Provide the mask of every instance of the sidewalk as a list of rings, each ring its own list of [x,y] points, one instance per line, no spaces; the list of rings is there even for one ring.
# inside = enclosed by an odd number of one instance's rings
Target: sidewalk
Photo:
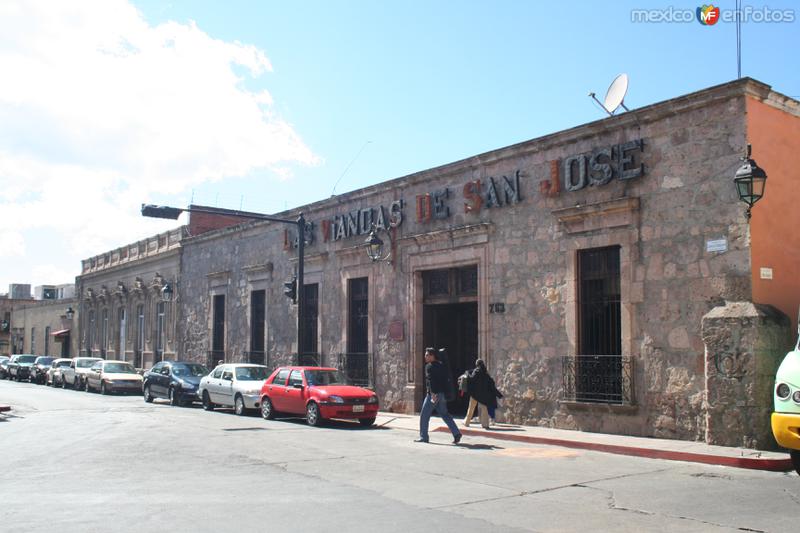
[[[699,442],[626,436],[506,424],[495,424],[488,430],[483,430],[477,420],[466,429],[461,419],[456,421],[465,437],[476,437],[548,445],[649,458],[700,463],[769,471],[789,471],[794,469],[788,453],[764,451],[710,445]],[[419,416],[413,415],[380,412],[376,425],[410,431],[413,439],[419,431]],[[431,418],[430,432],[450,432],[440,419]]]

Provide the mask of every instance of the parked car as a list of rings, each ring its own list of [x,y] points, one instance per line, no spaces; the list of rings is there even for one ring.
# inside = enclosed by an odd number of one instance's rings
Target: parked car
[[[0,356],[0,379],[5,379],[7,376],[7,368],[10,358],[9,356]]]
[[[46,379],[46,384],[55,387],[61,386],[62,382],[61,374],[64,367],[69,367],[72,360],[71,358],[59,358],[52,361],[50,367],[47,372]]]
[[[232,406],[237,415],[244,415],[250,409],[259,409],[262,385],[271,372],[266,366],[250,364],[223,364],[218,366],[209,374],[201,379],[198,390],[205,410],[212,410],[218,406]]]
[[[74,357],[69,367],[62,368],[61,375],[61,380],[62,388],[72,387],[73,389],[78,390],[85,388],[84,381],[85,375],[94,363],[103,359],[92,357]]]
[[[32,366],[38,356],[30,354],[19,354],[17,355],[13,355],[8,365],[8,369],[9,379],[14,379],[17,381],[27,380],[30,378]]]
[[[369,389],[348,385],[340,372],[336,368],[316,367],[282,367],[275,370],[262,387],[260,400],[262,417],[269,420],[279,413],[305,416],[309,425],[316,426],[331,418],[357,419],[363,426],[371,426],[375,422],[379,407],[377,395]]]
[[[116,392],[140,392],[142,389],[142,377],[130,362],[111,360],[101,360],[94,363],[84,375],[84,386],[86,391],[98,390],[102,394],[110,394]]]
[[[29,378],[32,383],[45,384],[48,371],[52,362],[56,358],[49,356],[38,356],[35,360],[31,368],[31,373]]]
[[[202,378],[209,374],[209,370],[203,364],[174,361],[163,361],[158,363],[145,373],[143,377],[143,397],[146,402],[152,402],[154,398],[168,398],[172,406],[178,406],[191,403],[195,401],[200,401],[201,397],[198,393],[199,385]]]

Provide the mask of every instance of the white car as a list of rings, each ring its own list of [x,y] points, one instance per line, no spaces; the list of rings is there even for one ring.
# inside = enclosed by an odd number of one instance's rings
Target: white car
[[[258,409],[260,405],[260,396],[262,385],[272,372],[266,366],[252,364],[220,364],[212,372],[201,379],[198,390],[204,409],[211,410],[218,406],[234,407],[236,415],[244,415],[249,409]]]
[[[69,367],[72,361],[72,358],[59,358],[52,361],[51,365],[47,372],[46,384],[55,387],[61,386],[62,380],[62,371],[64,367]]]
[[[136,370],[131,363],[122,361],[112,360],[102,360],[94,363],[85,375],[84,379],[85,391],[90,392],[97,389],[102,394],[110,394],[116,392],[132,392],[141,393],[143,378]]]
[[[80,390],[85,387],[84,382],[85,375],[94,363],[103,359],[92,357],[74,357],[69,367],[63,367],[61,373],[61,383],[63,388],[71,387],[76,390]]]

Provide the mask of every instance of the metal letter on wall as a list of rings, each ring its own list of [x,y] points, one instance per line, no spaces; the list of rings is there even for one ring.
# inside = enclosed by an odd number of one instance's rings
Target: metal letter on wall
[[[444,201],[449,197],[449,189],[447,188],[442,190],[438,190],[433,193],[433,217],[437,219],[444,219],[450,216],[449,208]]]
[[[570,156],[564,160],[564,173],[563,171],[565,187],[568,191],[577,191],[587,186],[586,165],[586,159],[584,155]],[[577,177],[575,174],[575,166],[577,163]]]

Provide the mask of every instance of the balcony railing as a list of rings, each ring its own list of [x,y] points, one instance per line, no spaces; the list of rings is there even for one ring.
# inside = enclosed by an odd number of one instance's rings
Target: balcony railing
[[[265,351],[246,351],[245,356],[247,361],[252,364],[257,364],[269,366],[269,358]]]
[[[612,355],[577,355],[562,357],[562,372],[564,401],[626,405],[633,405],[634,393],[633,368],[633,360],[630,356]]]
[[[321,354],[308,352],[307,353],[297,354],[294,355],[294,361],[297,366],[323,366]]]
[[[373,358],[371,353],[340,353],[338,356],[338,368],[344,375],[348,383],[357,386],[370,388],[374,388],[374,379]]]

